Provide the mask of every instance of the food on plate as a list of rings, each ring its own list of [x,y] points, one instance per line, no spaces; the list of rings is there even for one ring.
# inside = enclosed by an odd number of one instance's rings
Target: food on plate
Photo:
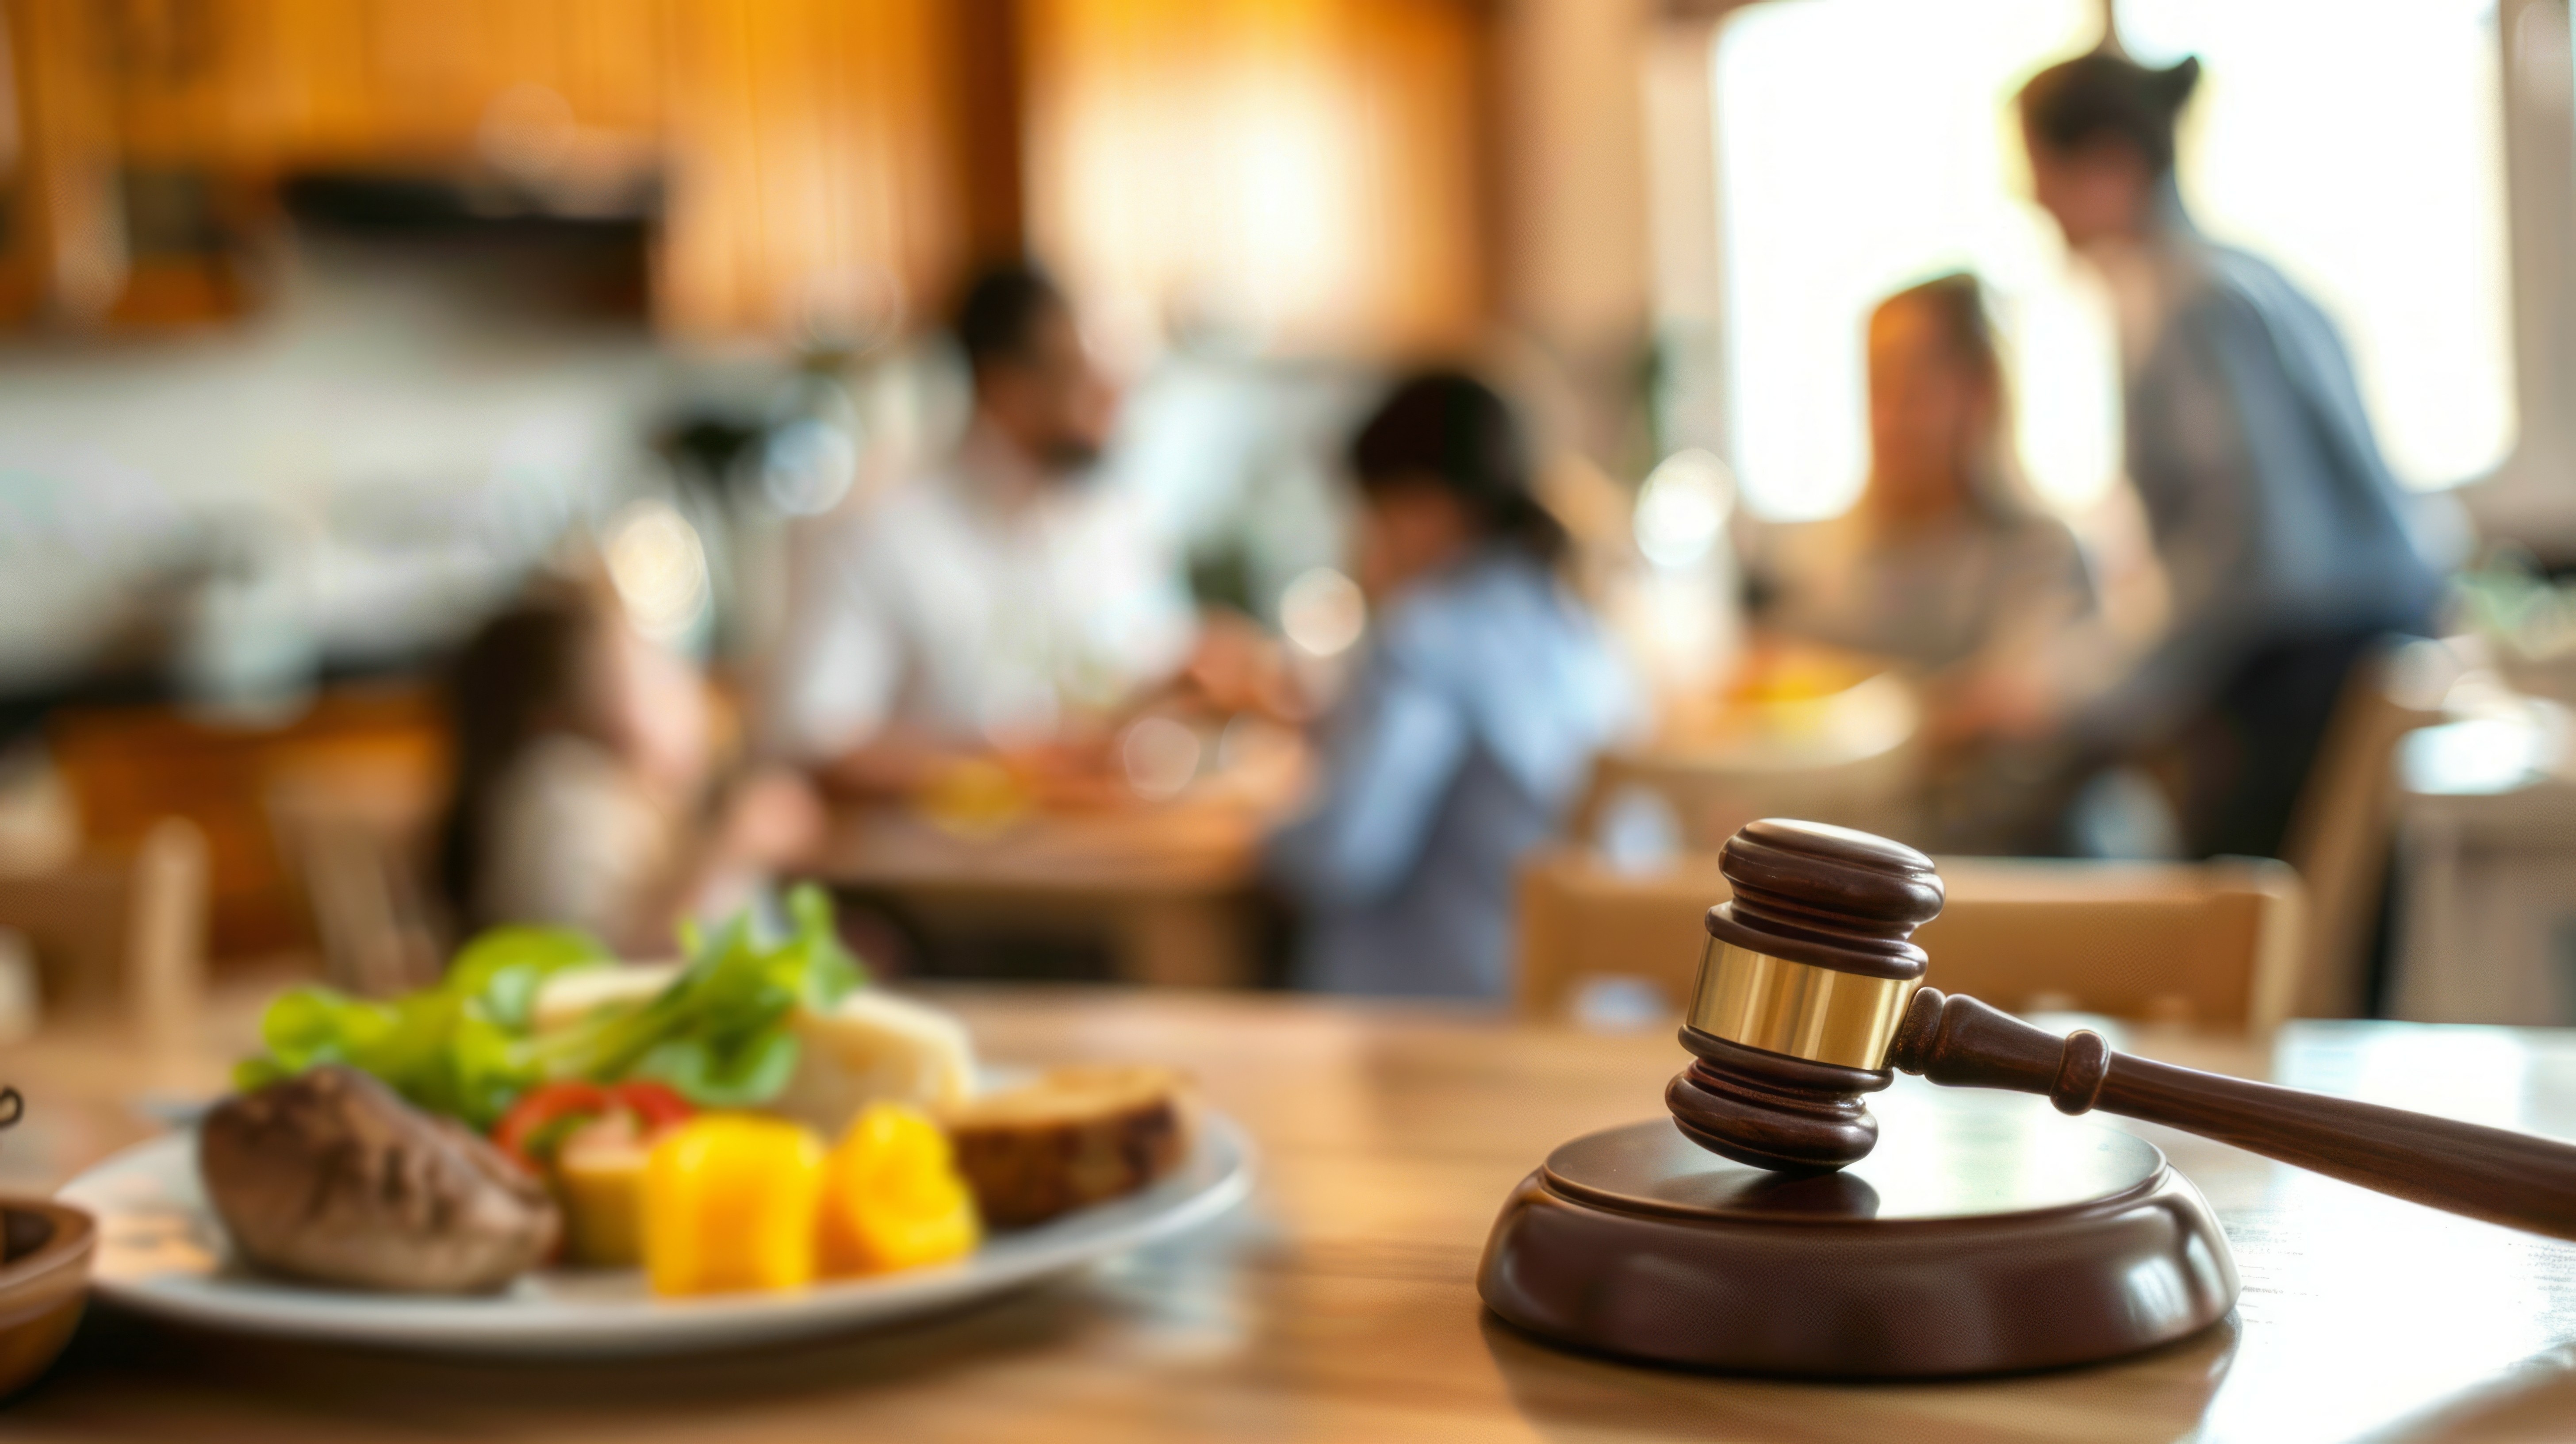
[[[641,1261],[641,1190],[650,1144],[696,1112],[690,1104],[669,1086],[645,1080],[604,1086],[570,1081],[543,1085],[526,1093],[495,1127],[491,1141],[518,1164],[548,1182],[565,1214],[565,1255],[575,1263],[600,1267],[633,1267]]]
[[[665,1134],[653,1147],[645,1171],[642,1208],[644,1265],[654,1293],[685,1295],[799,1287],[815,1277],[823,1149],[810,1131],[793,1122],[756,1114],[704,1114]]]
[[[934,1110],[959,1104],[974,1090],[974,1053],[963,1023],[936,1008],[874,988],[860,988],[818,1005],[799,1004],[787,1015],[799,1055],[782,1090],[762,1106],[808,1124],[827,1136],[837,1133],[869,1103],[889,1100]],[[543,982],[532,1008],[532,1031],[541,1038],[644,1004],[669,984],[679,971],[676,965],[633,965],[581,968],[552,975]]]
[[[639,1006],[670,985],[682,972],[683,963],[624,963],[609,961],[548,975],[541,983],[530,1007],[530,1029],[537,1035],[562,1033],[599,1010]]]
[[[958,1169],[973,1189],[984,1221],[997,1228],[1033,1225],[1077,1208],[1133,1193],[1175,1168],[1185,1150],[1184,1079],[1171,1069],[1147,1066],[1059,1068],[1028,1084],[988,1094],[947,1111],[944,1121],[954,1146]]]
[[[955,1170],[951,1143],[936,1123],[918,1110],[896,1103],[877,1103],[859,1113],[825,1160],[818,1241],[821,1271],[829,1275],[873,1274],[946,1262],[971,1254],[980,1239],[981,1227],[972,1192]]]
[[[1178,1075],[1156,1068],[1062,1069],[1029,1086],[978,1099],[973,1052],[959,1020],[875,988],[838,940],[825,895],[808,887],[790,895],[791,934],[772,938],[747,914],[705,935],[683,929],[684,963],[630,966],[579,933],[503,927],[473,940],[437,985],[381,1002],[307,986],[280,995],[262,1018],[263,1051],[236,1070],[241,1095],[210,1114],[198,1150],[207,1191],[246,1258],[284,1274],[361,1287],[422,1291],[488,1291],[553,1258],[585,1267],[642,1267],[654,1293],[677,1296],[800,1287],[819,1277],[875,1274],[951,1261],[974,1252],[987,1225],[1025,1225],[1137,1190],[1169,1170],[1182,1153],[1184,1119]]]
[[[842,1130],[872,1102],[896,1102],[931,1111],[962,1104],[975,1090],[975,1059],[964,1024],[943,1011],[879,989],[850,992],[828,1007],[797,1010],[790,1020],[801,1045],[799,1064],[771,1109],[805,1122],[829,1136]]]
[[[577,1265],[601,1268],[636,1267],[643,1259],[643,1190],[649,1150],[638,1139],[623,1146],[569,1148],[559,1157],[551,1177],[552,1188],[562,1210],[566,1227],[565,1257]]]
[[[971,1192],[954,1170],[947,1138],[926,1115],[903,1104],[881,1103],[867,1107],[827,1154],[811,1131],[792,1121],[755,1114],[705,1114],[666,1131],[653,1145],[644,1169],[640,1199],[643,1262],[654,1293],[674,1296],[799,1287],[817,1277],[880,1273],[949,1261],[973,1252],[981,1232]]]
[[[386,1084],[355,1068],[331,1063],[230,1099],[207,1115],[199,1137],[199,1167],[208,1197],[244,1257],[265,1269],[326,1283],[401,1292],[474,1293],[496,1290],[543,1259],[555,1247],[561,1219],[545,1188],[495,1147],[458,1123],[408,1106]]]
[[[441,983],[386,1002],[352,998],[320,986],[291,989],[272,1003],[261,1021],[265,1053],[240,1065],[236,1081],[245,1091],[324,1063],[348,1063],[380,1078],[419,1108],[489,1130],[531,1089],[554,1081],[660,1081],[700,1108],[738,1108],[765,1105],[786,1088],[803,1050],[791,1017],[799,1009],[826,1010],[865,984],[864,972],[836,939],[829,902],[819,890],[800,887],[789,899],[795,929],[783,940],[766,938],[748,913],[704,937],[688,934],[689,962],[639,985],[616,1006],[591,1006],[551,1029],[536,1027],[539,1000],[559,975],[614,971],[614,958],[586,936],[553,930],[505,927],[482,935],[460,953]]]

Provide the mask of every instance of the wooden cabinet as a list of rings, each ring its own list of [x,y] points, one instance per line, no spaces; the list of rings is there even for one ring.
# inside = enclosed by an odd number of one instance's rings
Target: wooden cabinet
[[[628,213],[658,197],[654,307],[665,330],[687,338],[869,332],[893,317],[935,315],[965,265],[1035,243],[1114,324],[1189,316],[1251,326],[1277,349],[1382,352],[1453,347],[1476,331],[1486,310],[1483,119],[1487,8],[1480,0],[1,0],[14,126],[0,134],[0,322],[144,324],[218,318],[251,304],[279,177],[319,171],[425,175],[503,189],[518,203]]]
[[[1485,5],[1459,0],[1026,0],[1030,226],[1038,251],[1054,259],[1113,328],[1198,324],[1246,335],[1269,350],[1372,354],[1454,350],[1472,340],[1486,312],[1483,116],[1490,20]]]
[[[957,150],[949,130],[958,48],[947,0],[673,0],[668,8],[670,37],[668,186],[657,272],[657,314],[668,330],[685,335],[824,333],[826,339],[874,331],[908,311],[936,313],[951,282],[963,240]]]

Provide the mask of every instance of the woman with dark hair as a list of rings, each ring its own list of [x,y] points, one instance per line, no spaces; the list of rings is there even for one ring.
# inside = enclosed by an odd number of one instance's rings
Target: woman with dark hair
[[[1480,382],[1459,373],[1431,372],[1402,383],[1357,435],[1349,457],[1363,504],[1357,567],[1372,614],[1368,653],[1321,736],[1322,780],[1310,810],[1271,841],[1271,873],[1305,912],[1296,973],[1300,986],[1341,992],[1497,998],[1507,993],[1513,864],[1553,831],[1599,749],[1635,715],[1634,686],[1598,626],[1556,575],[1566,535],[1533,493],[1529,447],[1507,403]]]
[[[2107,277],[2117,305],[2124,376],[2127,470],[2145,509],[2170,596],[2167,636],[2126,681],[2078,713],[2075,730],[2108,748],[2175,747],[2185,776],[2179,823],[2189,853],[2275,855],[2346,673],[2381,634],[2424,629],[2442,591],[2441,575],[2376,444],[2343,343],[2322,311],[2267,262],[2204,238],[2185,213],[2174,178],[2176,121],[2200,74],[2196,59],[2153,70],[2105,49],[2055,65],[2030,80],[2018,99],[2037,197],[2075,249]]]

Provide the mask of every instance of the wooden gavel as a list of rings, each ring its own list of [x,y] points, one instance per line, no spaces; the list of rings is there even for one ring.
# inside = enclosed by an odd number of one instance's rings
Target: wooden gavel
[[[2102,1111],[2169,1126],[2418,1203],[2561,1238],[2576,1238],[2576,1146],[2514,1132],[2176,1067],[2119,1053],[2091,1030],[2058,1038],[1973,999],[1920,985],[1929,960],[1910,934],[1940,911],[1944,890],[1930,859],[1908,847],[1854,830],[1768,819],[1743,827],[1720,852],[1734,898],[1707,913],[1709,940],[1680,1040],[1697,1060],[1667,1087],[1666,1103],[1682,1131],[1701,1146],[1743,1163],[1795,1173],[1837,1170],[1868,1155],[1879,1131],[1863,1100],[1903,1070],[1942,1085],[2001,1088],[2046,1095],[2062,1113]]]

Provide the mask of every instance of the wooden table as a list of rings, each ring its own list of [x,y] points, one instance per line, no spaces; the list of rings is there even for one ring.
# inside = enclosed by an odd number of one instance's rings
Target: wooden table
[[[1128,982],[1191,987],[1242,986],[1255,977],[1248,900],[1258,872],[1259,846],[1269,813],[1226,798],[1083,813],[1035,813],[988,834],[957,830],[895,807],[853,808],[840,812],[810,873],[828,885],[896,902],[911,923],[935,930],[966,929],[1007,917],[1013,926],[1106,941],[1115,975]]]
[[[1470,1284],[1484,1232],[1507,1189],[1560,1139],[1656,1112],[1661,1085],[1682,1059],[1667,1034],[1592,1036],[1457,1014],[1236,995],[999,991],[951,994],[996,1059],[1164,1058],[1196,1070],[1211,1100],[1246,1123],[1264,1150],[1256,1202],[1199,1235],[1080,1277],[914,1327],[737,1356],[574,1367],[475,1365],[197,1335],[112,1316],[93,1319],[56,1375],[0,1415],[0,1432],[15,1440],[707,1440],[1462,1440],[2257,1440],[2569,1437],[2576,1422],[2576,1248],[2412,1207],[2179,1135],[2151,1132],[2212,1199],[2231,1234],[2247,1289],[2232,1321],[2136,1360],[2031,1377],[1912,1386],[1830,1386],[1661,1372],[1557,1353],[1483,1314]],[[2284,1033],[2270,1070],[2283,1081],[2558,1134],[2576,1134],[2576,1033],[2312,1023]],[[149,1057],[100,1041],[56,1037],[11,1054],[3,1066],[31,1096],[30,1126],[0,1142],[0,1183],[42,1186],[150,1129],[125,1102],[140,1092],[210,1086],[221,1076],[217,1051]],[[2129,1045],[2181,1063],[2255,1070],[2267,1055],[2240,1040],[2136,1033]],[[2045,1111],[2041,1099],[1928,1091],[1977,1106]]]

